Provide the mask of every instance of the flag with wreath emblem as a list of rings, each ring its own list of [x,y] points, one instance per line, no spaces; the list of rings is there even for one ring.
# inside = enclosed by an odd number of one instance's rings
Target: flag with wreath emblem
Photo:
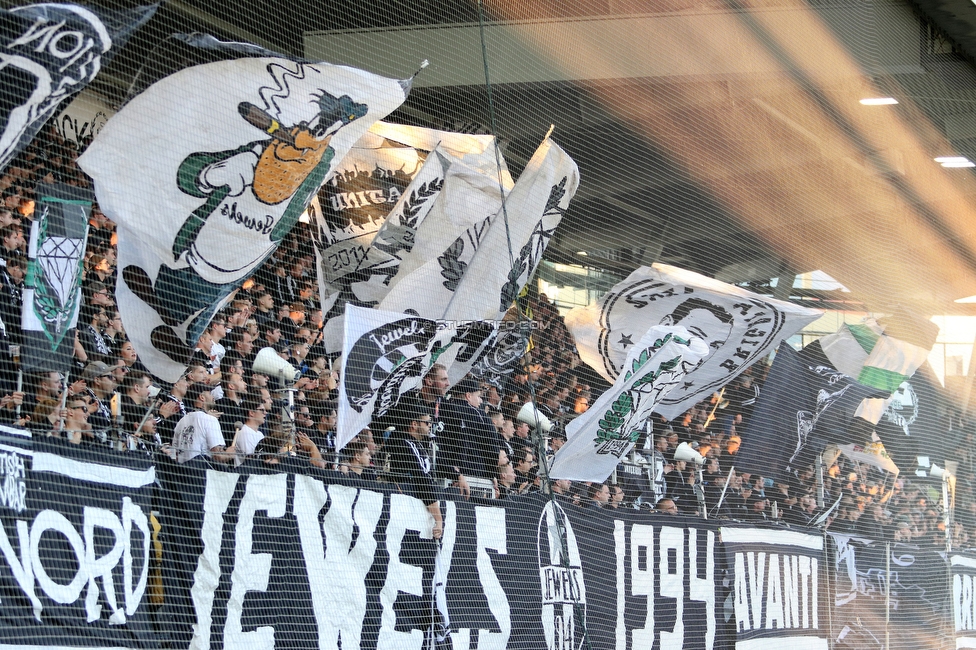
[[[72,186],[58,184],[38,186],[36,213],[30,232],[28,269],[25,284],[22,316],[23,346],[21,357],[22,368],[27,371],[64,371],[70,367],[81,296],[82,269],[89,217],[92,203],[90,191]]]

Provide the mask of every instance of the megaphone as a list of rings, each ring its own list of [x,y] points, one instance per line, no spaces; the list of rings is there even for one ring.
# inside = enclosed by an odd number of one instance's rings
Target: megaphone
[[[527,402],[521,409],[517,416],[517,421],[529,424],[532,428],[538,425],[542,434],[548,434],[552,428],[552,424],[549,419],[536,408],[535,404],[531,402]]]
[[[944,469],[933,463],[928,473],[929,477],[937,479],[941,479],[949,473]]]
[[[265,347],[259,351],[254,360],[252,367],[253,372],[281,379],[286,385],[295,383],[302,373],[286,361],[271,347]]]
[[[687,442],[683,442],[674,450],[673,459],[676,461],[680,461],[693,462],[697,465],[701,465],[704,461],[704,457],[699,453]]]

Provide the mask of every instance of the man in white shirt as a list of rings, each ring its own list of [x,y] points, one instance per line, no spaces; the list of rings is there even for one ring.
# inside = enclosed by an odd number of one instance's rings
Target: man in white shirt
[[[209,387],[201,384],[195,384],[188,389],[183,402],[195,410],[188,413],[176,424],[173,439],[177,462],[184,463],[202,454],[211,454],[213,459],[218,462],[230,462],[235,456],[234,446],[225,449],[225,443],[216,414],[214,401]]]
[[[265,421],[267,409],[259,397],[247,395],[243,399],[241,405],[245,413],[246,418],[243,424],[237,432],[232,446],[236,451],[235,464],[239,466],[247,456],[253,454],[258,444],[265,437],[258,429]]]

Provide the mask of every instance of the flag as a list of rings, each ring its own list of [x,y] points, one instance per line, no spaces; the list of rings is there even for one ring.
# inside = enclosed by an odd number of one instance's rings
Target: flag
[[[345,312],[343,356],[338,405],[337,449],[341,449],[374,419],[382,417],[397,405],[403,394],[419,386],[423,377],[438,358],[451,344],[458,329],[452,325],[414,316],[349,305]]]
[[[418,227],[412,249],[404,254],[387,292],[379,304],[380,309],[403,312],[410,310],[429,318],[442,318],[455,288],[501,207],[503,193],[512,188],[479,170],[461,163],[452,163],[446,174],[443,189],[432,205],[426,218]]]
[[[309,218],[315,225],[315,249],[323,290],[323,304],[335,304],[338,293],[348,289],[342,279],[356,273],[387,218],[401,202],[407,190],[436,149],[444,156],[466,163],[495,178],[507,175],[503,159],[496,155],[493,136],[452,133],[412,126],[376,123],[354,146],[339,164],[335,174],[320,190],[309,206]],[[437,163],[449,165],[446,159],[427,167],[424,191],[414,184],[413,209],[419,209],[423,203],[436,196],[443,173]],[[338,315],[341,319],[343,295],[338,302]]]
[[[912,473],[917,465],[917,456],[928,456],[941,465],[947,459],[953,459],[960,432],[952,430],[949,412],[949,401],[929,364],[925,362],[910,379],[903,381],[886,402],[882,414],[874,428],[888,455],[903,472]]]
[[[579,183],[579,171],[575,162],[552,139],[546,138],[530,160],[515,186],[491,224],[484,239],[465,270],[460,252],[450,248],[437,260],[445,271],[452,270],[439,285],[451,293],[444,315],[446,319],[485,319],[498,320],[507,311],[534,273],[546,248],[577,190]]]
[[[28,268],[24,284],[22,320],[23,342],[21,353],[22,369],[26,371],[65,371],[71,366],[76,327],[81,301],[82,271],[92,199],[90,191],[72,186],[40,184],[37,188],[37,203],[30,233]]]
[[[860,384],[853,378],[824,365],[808,365],[800,354],[787,344],[781,344],[754,411],[741,434],[741,445],[734,461],[736,468],[746,472],[754,472],[767,477],[784,477],[790,469],[794,471],[811,463],[827,444],[865,444],[865,440],[851,440],[849,432],[854,416],[854,411],[863,399],[885,395],[884,391]]]
[[[549,478],[603,482],[613,472],[622,457],[630,451],[641,434],[642,427],[661,398],[681,383],[686,372],[709,353],[707,345],[682,326],[656,326],[649,329],[629,353],[623,367],[627,369],[619,375],[612,388],[604,392],[590,408],[567,425],[566,432],[568,440],[555,455]]]
[[[336,165],[374,122],[402,104],[410,82],[387,79],[354,68],[321,63],[303,63],[275,57],[257,57],[215,62],[186,68],[152,85],[109,120],[78,163],[93,178],[100,207],[118,225],[120,274],[116,297],[127,331],[147,368],[166,382],[178,379],[195,344],[217,309],[272,253],[302,215],[319,187],[331,177]]]
[[[729,382],[746,368],[772,351],[779,343],[819,317],[823,312],[762,296],[693,272],[662,264],[655,264],[651,267],[641,267],[615,286],[594,305],[571,310],[566,317],[566,323],[574,337],[582,359],[610,382],[615,380],[634,342],[653,324],[680,324],[706,341],[711,351],[700,365],[688,373],[682,384],[661,400],[655,411],[670,421]]]
[[[132,32],[151,18],[158,5],[140,7],[119,13],[64,3],[42,3],[0,10],[0,82],[4,95],[0,141],[0,169],[4,169],[11,161],[34,137],[49,118],[55,115],[64,100],[84,89],[125,43]]]

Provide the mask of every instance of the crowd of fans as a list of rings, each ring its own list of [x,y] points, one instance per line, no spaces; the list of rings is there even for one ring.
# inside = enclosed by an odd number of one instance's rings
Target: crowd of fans
[[[217,463],[276,462],[282,454],[305,456],[313,466],[366,480],[391,482],[435,505],[438,488],[456,488],[462,497],[505,499],[543,490],[565,503],[587,508],[633,508],[680,514],[807,525],[821,515],[813,466],[784,482],[730,470],[768,368],[763,363],[752,367],[719,393],[670,422],[655,416],[635,450],[606,484],[547,481],[545,468],[566,439],[564,425],[587,409],[607,384],[580,361],[574,342],[555,306],[543,294],[523,307],[535,322],[530,350],[510,375],[485,381],[468,377],[450,388],[445,367],[435,364],[416,391],[340,450],[336,446],[338,359],[322,346],[323,315],[317,299],[313,250],[307,224],[299,224],[274,255],[213,320],[200,340],[184,375],[173,385],[163,386],[148,373],[126,333],[114,300],[117,251],[113,223],[93,207],[84,264],[83,298],[71,371],[18,375],[27,238],[34,213],[34,187],[44,183],[90,184],[74,163],[78,147],[49,127],[0,175],[0,339],[1,421],[74,444],[167,455],[181,463],[204,454]],[[822,520],[831,531],[940,546],[947,540],[939,484],[889,475],[839,455],[824,473],[822,500],[837,507]],[[955,453],[960,461],[956,514],[950,534],[954,547],[968,547],[976,520],[976,500],[973,489],[972,433]],[[294,422],[282,417],[281,396],[271,378],[251,369],[257,351],[269,347],[302,372],[294,387]],[[545,436],[518,415],[528,401],[555,425]],[[673,457],[680,443],[687,443],[705,459],[701,467]],[[430,510],[439,526],[439,509]]]

